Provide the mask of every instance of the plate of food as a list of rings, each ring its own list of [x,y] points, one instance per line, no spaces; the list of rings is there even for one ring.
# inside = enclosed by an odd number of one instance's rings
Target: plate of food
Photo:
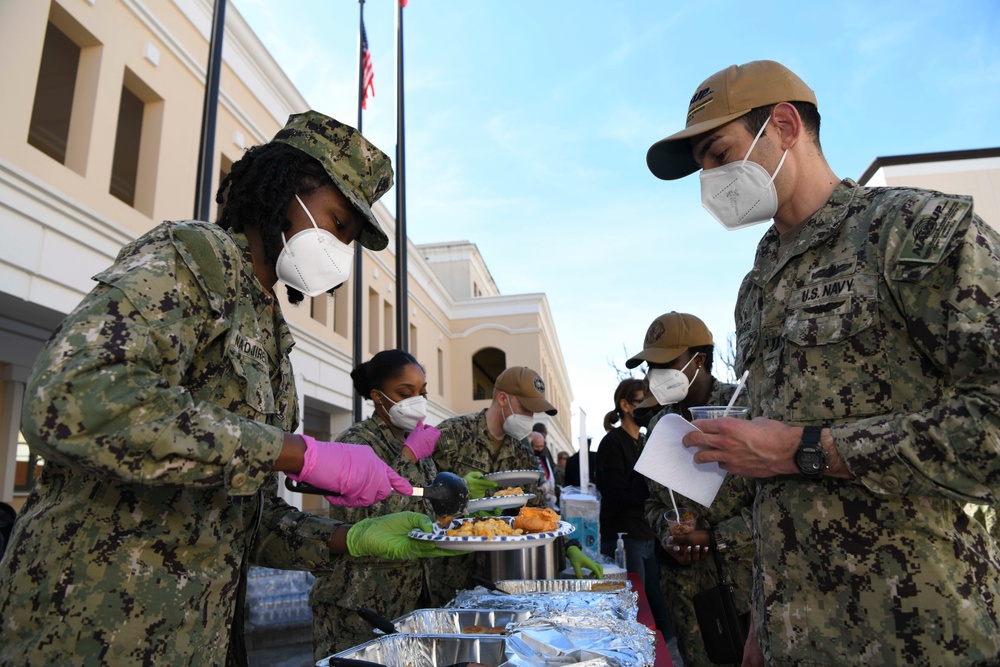
[[[493,496],[476,499],[472,499],[468,501],[467,513],[472,513],[485,510],[504,509],[510,509],[524,506],[529,500],[535,497],[535,494],[526,494],[522,492],[514,494],[499,494],[495,493]]]
[[[547,544],[574,531],[573,525],[560,519],[559,515],[550,509],[523,507],[517,517],[491,517],[483,519],[474,518],[456,519],[444,529],[436,525],[430,534],[414,528],[409,534],[410,538],[433,542],[440,548],[447,550],[468,551],[498,551],[527,548]]]
[[[538,483],[543,478],[544,474],[539,468],[532,470],[510,470],[484,474],[482,478],[496,482],[499,486],[515,486],[525,484]],[[493,495],[497,495],[495,491]]]

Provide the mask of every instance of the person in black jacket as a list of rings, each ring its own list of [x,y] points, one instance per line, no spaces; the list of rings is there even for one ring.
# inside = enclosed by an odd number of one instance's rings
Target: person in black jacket
[[[614,409],[607,413],[604,419],[604,427],[607,432],[597,449],[596,484],[601,496],[600,525],[602,553],[613,558],[619,533],[623,533],[627,570],[639,574],[658,630],[668,639],[672,634],[667,607],[661,590],[659,567],[655,555],[655,534],[645,518],[645,502],[649,494],[644,477],[633,469],[642,449],[642,437],[634,416],[636,407],[645,400],[644,382],[640,379],[628,378],[620,382],[614,394]]]

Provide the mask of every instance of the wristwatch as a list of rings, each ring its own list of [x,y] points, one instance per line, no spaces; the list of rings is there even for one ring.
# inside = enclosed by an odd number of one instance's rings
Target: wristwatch
[[[802,475],[809,479],[818,479],[822,477],[825,470],[828,466],[828,457],[820,442],[822,426],[811,425],[805,427],[802,437],[794,456],[795,463]]]

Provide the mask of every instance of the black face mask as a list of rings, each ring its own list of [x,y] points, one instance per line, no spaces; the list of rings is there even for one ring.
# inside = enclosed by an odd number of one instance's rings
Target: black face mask
[[[660,407],[659,405],[643,408],[636,408],[633,414],[633,418],[640,428],[648,428],[648,425],[653,416],[659,411]]]

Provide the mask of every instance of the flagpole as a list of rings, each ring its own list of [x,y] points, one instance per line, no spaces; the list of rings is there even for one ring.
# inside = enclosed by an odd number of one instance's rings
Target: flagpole
[[[358,368],[363,362],[362,356],[363,326],[362,308],[363,304],[363,273],[362,269],[363,259],[363,248],[359,242],[354,242],[353,293],[354,312],[353,325],[353,368]],[[365,86],[364,79],[364,46],[362,36],[364,28],[363,18],[364,0],[359,0],[358,67],[357,131],[362,134],[362,124],[364,93]],[[355,389],[353,395],[353,422],[358,424],[362,419],[362,397]]]
[[[397,219],[396,232],[396,310],[397,348],[409,352],[408,329],[408,311],[407,242],[405,194],[405,161],[403,59],[403,10],[406,0],[396,0],[396,23],[397,45],[396,59],[397,113],[396,180],[396,215]]]
[[[215,138],[219,93],[225,20],[226,0],[214,0],[213,15],[209,49],[209,57],[206,70],[206,78],[198,162],[194,209],[195,220],[209,221],[211,203],[213,199],[211,188],[213,173],[213,154],[215,147]]]

